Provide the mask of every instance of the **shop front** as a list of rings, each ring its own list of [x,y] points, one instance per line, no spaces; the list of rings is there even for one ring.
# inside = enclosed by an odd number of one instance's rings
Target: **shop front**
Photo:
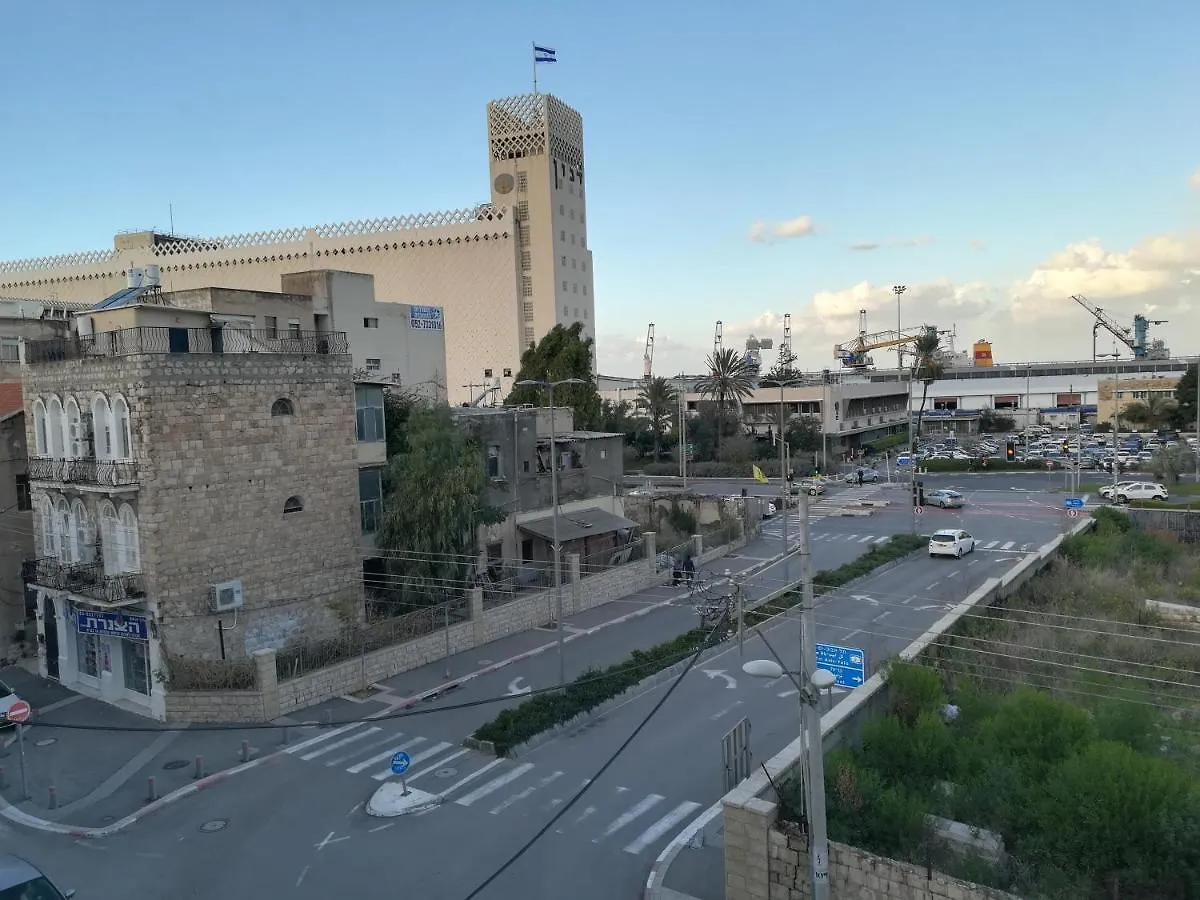
[[[153,675],[157,667],[157,643],[151,632],[151,612],[143,606],[118,609],[100,609],[74,594],[46,590],[42,599],[38,624],[41,649],[42,675],[56,678],[65,686],[80,693],[135,712],[161,719],[165,716],[164,688]]]

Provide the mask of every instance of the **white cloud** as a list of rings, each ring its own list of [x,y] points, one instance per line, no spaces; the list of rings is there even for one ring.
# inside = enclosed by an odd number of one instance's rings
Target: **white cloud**
[[[1188,183],[1189,187],[1193,190],[1200,191],[1200,166],[1196,169],[1189,178]]]
[[[932,245],[936,240],[931,236],[917,236],[906,238],[889,238],[881,242],[860,242],[851,244],[849,248],[853,251],[870,251],[882,248],[912,248]]]
[[[749,231],[748,236],[751,241],[757,243],[772,243],[778,240],[812,236],[818,228],[810,215],[804,215],[791,219],[774,223],[769,223],[761,220],[753,223]]]

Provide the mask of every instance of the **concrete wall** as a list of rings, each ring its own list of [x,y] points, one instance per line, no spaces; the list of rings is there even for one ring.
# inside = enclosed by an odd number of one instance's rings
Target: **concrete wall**
[[[1189,543],[1200,542],[1200,510],[1180,510],[1128,508],[1124,510],[1139,527],[1146,530],[1168,531],[1180,540]]]
[[[785,870],[783,861],[772,870],[770,856],[777,844],[772,842],[771,831],[778,831],[778,809],[772,785],[788,781],[802,761],[803,741],[798,738],[721,799],[725,841],[726,900],[758,900],[780,896],[773,877],[788,879],[788,899],[808,897],[808,863]],[[1014,593],[1049,563],[1063,540],[1061,535],[1025,557],[999,579],[989,579],[898,655],[905,660],[915,659],[967,613],[980,606],[988,606]],[[877,673],[821,718],[823,753],[856,741],[864,723],[887,709],[887,687],[883,676]],[[876,893],[846,893],[853,872],[862,872],[863,860],[879,858],[853,848],[845,848],[839,868],[831,846],[831,878],[835,886],[841,878],[844,892],[833,895],[875,898],[893,897],[885,891],[891,883],[883,875],[873,874],[853,890],[868,890]],[[963,894],[959,883],[933,874],[951,887],[941,894],[922,892],[910,884],[904,888],[911,893],[896,893],[895,897],[944,897],[959,900],[1005,896],[997,893]],[[887,873],[907,871],[906,864],[888,860]],[[1077,534],[1093,527],[1090,519],[1080,522],[1070,533]],[[911,879],[910,875],[901,875],[900,882]]]
[[[26,417],[36,396],[120,392],[129,402],[139,485],[118,489],[138,514],[142,569],[147,593],[160,609],[159,634],[170,656],[211,660],[220,658],[216,616],[209,611],[209,585],[218,582],[242,579],[246,599],[233,631],[233,615],[226,616],[225,650],[230,658],[243,658],[259,647],[279,647],[336,633],[346,619],[359,620],[363,608],[359,545],[360,533],[353,392],[349,357],[263,354],[177,355],[58,362],[26,368]],[[281,397],[293,401],[293,416],[271,416],[272,403]],[[293,495],[301,499],[303,511],[284,514],[284,503]]]

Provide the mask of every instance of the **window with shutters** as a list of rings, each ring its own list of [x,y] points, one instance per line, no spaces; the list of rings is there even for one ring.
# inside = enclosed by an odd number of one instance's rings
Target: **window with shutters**
[[[528,322],[533,321],[534,317],[534,305],[532,301],[523,301],[523,319]]]
[[[524,250],[520,254],[520,262],[522,270],[530,270],[532,267],[532,256],[531,251]]]
[[[521,283],[521,291],[523,297],[533,297],[533,284],[531,276],[522,276]]]

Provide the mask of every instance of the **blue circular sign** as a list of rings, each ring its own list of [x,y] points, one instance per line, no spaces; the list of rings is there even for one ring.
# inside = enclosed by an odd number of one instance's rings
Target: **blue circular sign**
[[[403,751],[399,751],[392,756],[391,763],[391,770],[394,775],[402,775],[410,769],[411,759],[408,753]]]

